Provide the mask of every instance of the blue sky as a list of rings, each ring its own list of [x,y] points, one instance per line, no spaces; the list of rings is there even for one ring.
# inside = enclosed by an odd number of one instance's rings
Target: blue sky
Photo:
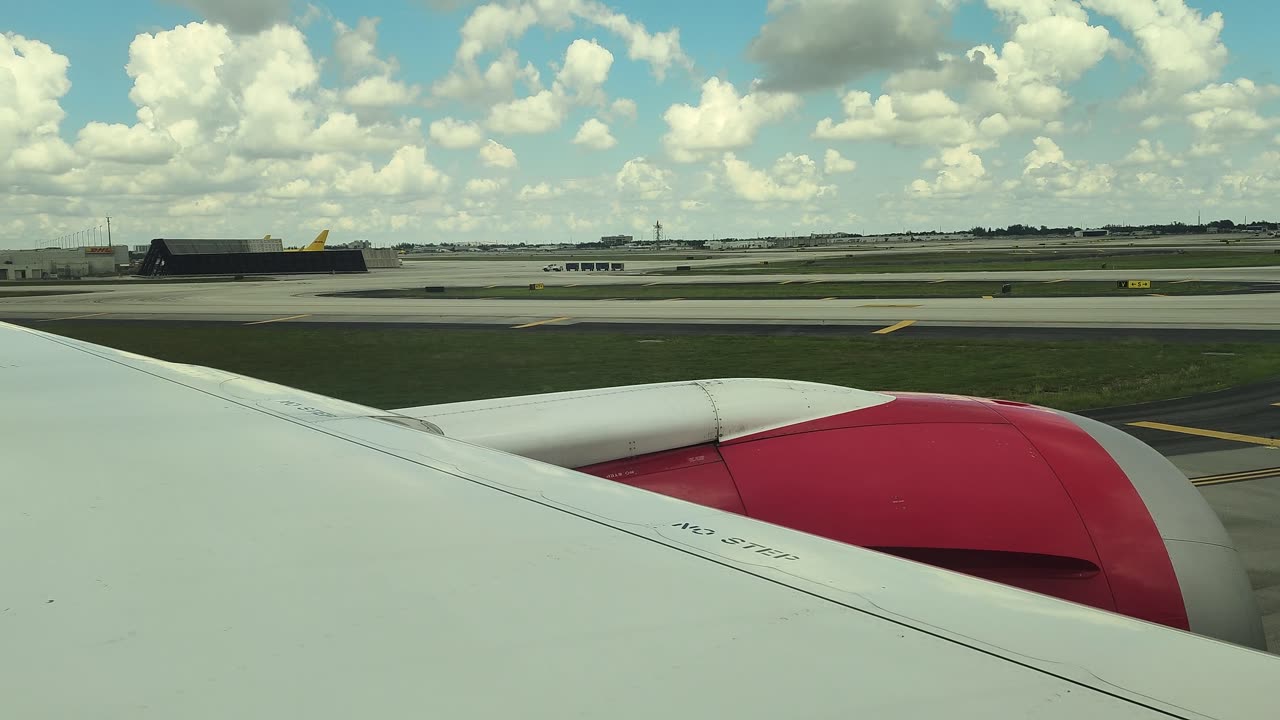
[[[556,242],[618,232],[639,234],[660,217],[675,236],[700,237],[1036,223],[1083,225],[1219,217],[1265,216],[1280,185],[1280,92],[1271,41],[1280,8],[1239,0],[849,0],[608,2],[604,0],[403,1],[306,3],[283,0],[126,0],[118,3],[20,4],[0,17],[0,246],[27,245],[116,216],[126,242],[186,233],[301,236],[332,226],[335,237],[385,243],[441,240]]]

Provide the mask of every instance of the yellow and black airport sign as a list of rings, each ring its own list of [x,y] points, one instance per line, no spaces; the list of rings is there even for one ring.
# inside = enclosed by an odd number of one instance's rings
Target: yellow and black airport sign
[[[1152,286],[1152,280],[1128,280],[1126,281],[1118,281],[1117,286],[1121,289],[1150,289]]]

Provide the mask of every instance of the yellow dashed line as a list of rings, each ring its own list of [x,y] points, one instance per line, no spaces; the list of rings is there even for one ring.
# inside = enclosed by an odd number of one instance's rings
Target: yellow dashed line
[[[495,284],[491,285],[485,286],[485,289],[493,289],[499,287],[497,284]]]
[[[930,281],[929,284],[938,284],[948,282],[948,280],[946,279],[940,279],[938,280]]]
[[[1163,294],[1154,293],[1150,293],[1149,296],[1154,297],[1167,297],[1167,295]]]
[[[1063,278],[1065,279],[1058,279],[1047,281],[1043,284],[1055,284],[1064,282],[1068,279]]]
[[[780,285],[787,285],[792,283],[796,281],[794,280],[785,280],[778,283]]]
[[[563,286],[563,287],[568,288],[578,287],[577,286],[576,282],[575,284],[568,284]]]
[[[994,296],[989,295],[985,295],[981,297],[983,298],[981,299],[989,300],[993,300]]]
[[[570,319],[570,316],[560,316],[562,317],[557,317],[533,322],[515,326],[512,326],[512,329],[521,329],[559,322]]]
[[[104,316],[110,313],[104,312],[98,313],[74,316],[49,319],[38,321],[41,322],[51,322],[67,320],[81,319]]]
[[[825,297],[827,298],[822,298],[823,301],[829,301],[839,299],[836,297]]]
[[[1166,431],[1230,441],[1252,444],[1275,448],[1280,448],[1280,440],[1240,434],[1180,426],[1155,422],[1128,423],[1131,426]]]
[[[823,280],[814,280],[810,281],[808,281],[804,284],[812,285],[813,284],[819,284],[825,282],[827,282]]]
[[[271,319],[246,323],[243,324],[247,326],[272,323],[304,318],[310,316],[309,314],[301,314],[297,315]]]
[[[912,320],[904,320],[887,327],[881,329],[873,332],[873,334],[887,334],[892,333],[912,325],[918,321]]]
[[[660,282],[653,282],[651,283],[645,284],[640,287],[650,287],[661,284]]]
[[[1200,477],[1191,479],[1192,484],[1201,487],[1274,477],[1280,476],[1280,467],[1257,470]]]

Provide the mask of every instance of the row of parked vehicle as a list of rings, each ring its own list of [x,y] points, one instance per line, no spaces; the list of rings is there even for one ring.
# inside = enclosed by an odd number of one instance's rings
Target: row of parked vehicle
[[[563,264],[557,263],[548,264],[543,269],[544,272],[578,271],[621,271],[625,269],[625,263],[619,262],[592,262],[578,261],[576,262],[567,262]]]

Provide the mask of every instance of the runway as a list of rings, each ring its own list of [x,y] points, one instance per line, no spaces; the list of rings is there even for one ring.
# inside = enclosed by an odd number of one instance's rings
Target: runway
[[[407,264],[406,268],[346,276],[299,276],[274,280],[186,283],[123,282],[95,285],[24,286],[23,290],[76,289],[85,293],[0,298],[0,318],[34,320],[88,316],[114,319],[254,322],[287,317],[289,322],[325,322],[523,325],[560,317],[559,323],[673,324],[886,325],[912,319],[917,330],[934,326],[1004,328],[1177,328],[1267,330],[1280,329],[1280,293],[1216,296],[1065,298],[942,298],[874,300],[624,300],[381,299],[324,296],[330,293],[365,289],[417,287],[428,285],[482,286],[494,284],[520,286],[530,282],[565,284],[739,282],[854,280],[904,281],[979,280],[1042,282],[1059,279],[1117,279],[1134,277],[1237,282],[1280,282],[1280,267],[1149,271],[1067,271],[835,275],[655,276],[582,273],[571,277],[542,273],[538,263],[483,261],[452,261]]]

